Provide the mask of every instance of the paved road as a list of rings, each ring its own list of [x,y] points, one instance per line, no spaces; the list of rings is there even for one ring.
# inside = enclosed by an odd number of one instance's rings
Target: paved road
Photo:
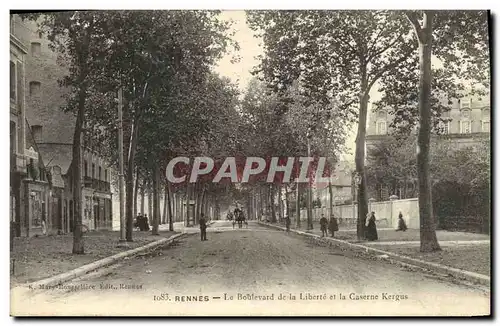
[[[208,241],[201,242],[198,235],[189,235],[172,247],[159,250],[152,255],[135,257],[82,279],[73,281],[66,286],[81,287],[77,290],[63,289],[54,289],[43,292],[13,293],[13,311],[23,314],[98,315],[233,315],[245,314],[262,315],[278,314],[283,315],[473,315],[489,313],[489,293],[476,289],[449,283],[378,261],[353,256],[351,252],[309,244],[303,237],[265,228],[251,222],[248,228],[234,229],[230,222],[217,222],[209,228]],[[120,285],[139,289],[119,289]]]

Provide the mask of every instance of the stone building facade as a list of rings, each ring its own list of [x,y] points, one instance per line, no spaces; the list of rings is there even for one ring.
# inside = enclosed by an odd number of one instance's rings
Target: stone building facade
[[[462,149],[478,150],[482,144],[487,143],[490,139],[490,124],[491,114],[490,101],[489,96],[481,97],[466,96],[460,99],[453,99],[449,105],[449,111],[443,113],[439,133],[436,131],[431,136],[431,142],[444,145],[451,150]],[[383,108],[372,108],[370,112],[367,126],[366,147],[367,151],[373,146],[388,139],[393,131],[390,125],[394,117],[391,114],[390,110]],[[373,191],[372,195],[383,200],[388,200],[391,195],[401,196],[401,192],[406,194],[407,190],[394,193],[390,193],[389,188],[382,185],[371,185]],[[407,183],[410,194],[416,191],[417,180],[415,179],[411,182]]]
[[[25,154],[26,148],[26,143],[25,136],[26,130],[25,117],[25,90],[24,86],[25,80],[25,63],[27,50],[23,43],[14,35],[14,23],[11,19],[10,32],[10,110],[9,112],[10,120],[10,217],[11,227],[15,229],[16,236],[19,236],[25,223],[22,199],[24,197],[23,186],[23,180],[27,175],[27,166]]]
[[[473,147],[479,142],[490,137],[490,102],[489,97],[482,98],[478,97],[462,97],[464,98],[452,100],[450,106],[450,110],[442,114],[443,121],[440,127],[442,131],[440,135],[433,135],[441,141],[448,141],[460,148],[469,147]],[[390,125],[394,118],[387,109],[377,109],[373,108],[370,113],[367,128],[367,134],[366,141],[367,147],[385,139],[392,131]]]
[[[43,162],[47,178],[44,190],[38,188],[29,190],[37,204],[32,206],[40,207],[46,216],[47,233],[65,233],[73,231],[74,222],[72,192],[73,183],[71,170],[73,136],[76,118],[72,113],[66,113],[62,109],[66,102],[67,90],[59,85],[59,80],[68,73],[68,69],[58,54],[49,48],[49,39],[39,30],[36,21],[22,20],[16,15],[11,15],[11,24],[15,38],[24,46],[25,81],[26,125],[31,140],[33,157],[38,156],[39,162]],[[118,195],[113,196],[112,177],[115,172],[99,154],[85,147],[83,151],[82,168],[82,220],[89,230],[112,228],[114,218],[119,220],[118,212],[114,214],[112,200],[118,200]],[[38,221],[36,213],[27,212],[29,221]]]

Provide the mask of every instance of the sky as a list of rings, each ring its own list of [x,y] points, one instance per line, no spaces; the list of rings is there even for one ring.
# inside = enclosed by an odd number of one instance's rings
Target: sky
[[[256,56],[263,54],[263,50],[260,44],[261,40],[255,37],[254,33],[249,27],[246,22],[246,16],[244,11],[223,11],[221,15],[223,19],[234,21],[232,28],[235,32],[233,39],[239,43],[240,49],[239,53],[240,61],[236,63],[230,63],[231,59],[235,53],[229,53],[221,59],[218,65],[214,70],[221,75],[230,78],[233,82],[238,84],[240,91],[245,91],[248,84],[252,77],[251,71],[259,62]],[[354,161],[355,138],[357,125],[354,125],[346,142],[346,145],[350,153],[342,153],[342,160]]]
[[[222,75],[230,78],[233,82],[238,83],[240,90],[244,91],[250,80],[252,78],[251,71],[260,61],[255,57],[264,53],[261,46],[260,47],[261,40],[255,37],[253,32],[246,23],[246,16],[244,11],[223,11],[221,17],[226,20],[231,20],[234,22],[232,28],[235,32],[233,39],[237,41],[240,47],[239,55],[240,57],[240,61],[236,63],[230,63],[233,53],[229,53],[221,60],[215,70]]]

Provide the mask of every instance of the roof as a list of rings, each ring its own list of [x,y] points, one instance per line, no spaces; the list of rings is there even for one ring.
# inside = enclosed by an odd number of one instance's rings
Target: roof
[[[59,166],[61,169],[61,174],[63,175],[67,174],[67,173],[72,161],[72,144],[38,144],[38,148],[43,160],[47,167]]]

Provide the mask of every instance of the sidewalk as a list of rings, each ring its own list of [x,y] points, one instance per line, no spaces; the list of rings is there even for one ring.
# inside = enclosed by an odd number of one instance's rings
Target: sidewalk
[[[447,266],[480,274],[490,276],[490,264],[491,260],[490,239],[489,235],[463,232],[453,232],[442,230],[437,230],[436,234],[442,250],[437,252],[425,253],[420,252],[420,230],[410,229],[405,232],[397,232],[393,229],[381,228],[377,229],[379,240],[375,241],[357,240],[356,234],[356,230],[349,229],[345,229],[335,232],[335,239],[343,240],[355,244],[359,244],[373,248],[433,263],[441,264]],[[302,228],[297,231],[305,232],[321,236],[318,223],[313,225],[314,229],[309,231],[305,229],[306,224],[302,222]],[[285,225],[275,224],[283,227]],[[292,231],[297,229],[292,227]]]
[[[409,229],[405,232],[398,232],[391,228],[377,228],[378,235],[379,239],[376,243],[387,242],[407,243],[412,242],[419,243],[420,237],[420,230],[416,229]],[[446,241],[457,241],[461,242],[482,241],[485,243],[490,241],[489,235],[463,232],[454,232],[443,230],[437,230],[436,232],[438,240],[441,242]],[[356,232],[356,228],[349,228],[349,229],[340,227],[339,231],[335,232],[335,238],[356,242],[361,242],[368,243],[362,240],[357,240]],[[302,223],[300,231],[321,235],[322,233],[320,230],[319,223],[313,224],[314,230],[306,230],[306,224]],[[291,229],[296,229],[292,224]],[[277,225],[284,226],[284,224],[275,224]]]
[[[34,237],[28,238],[22,237],[14,239],[14,250],[11,254],[11,286],[15,286],[19,284],[32,282],[65,272],[124,251],[133,249],[171,236],[178,232],[172,232],[160,229],[160,235],[156,236],[152,236],[150,231],[134,231],[133,236],[133,242],[129,243],[119,243],[119,231],[93,231],[84,235],[84,241],[85,255],[72,255],[73,238],[72,234]],[[14,266],[12,264],[12,259],[15,259]],[[12,267],[14,268],[14,275],[12,275]]]

